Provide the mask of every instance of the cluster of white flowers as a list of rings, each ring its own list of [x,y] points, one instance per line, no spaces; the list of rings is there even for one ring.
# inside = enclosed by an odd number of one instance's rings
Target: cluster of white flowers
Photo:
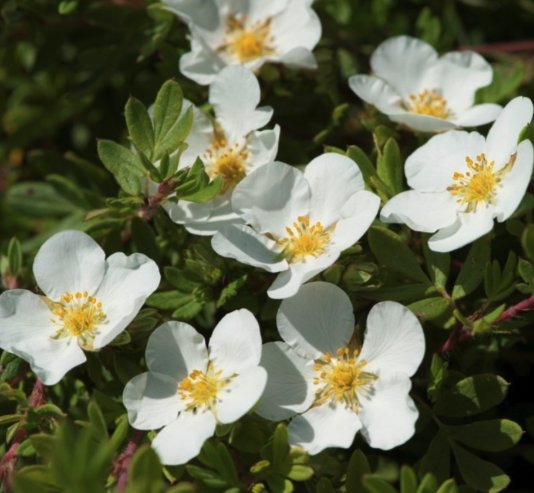
[[[152,333],[146,351],[147,372],[135,377],[125,387],[123,399],[132,427],[143,430],[161,429],[152,443],[164,464],[183,464],[198,454],[204,441],[214,434],[216,425],[232,423],[258,405],[255,412],[270,420],[289,420],[290,444],[315,454],[328,447],[349,447],[360,430],[371,446],[387,450],[406,442],[413,434],[418,413],[410,396],[411,380],[425,353],[423,329],[414,314],[396,302],[377,303],[368,315],[363,346],[359,342],[351,300],[338,286],[320,282],[304,284],[331,265],[364,235],[379,212],[380,198],[366,189],[359,166],[346,156],[329,153],[316,158],[302,171],[276,160],[280,129],[258,131],[272,119],[272,108],[258,107],[262,93],[253,71],[270,61],[308,69],[316,66],[312,51],[321,36],[321,26],[309,0],[167,0],[168,7],[190,26],[192,51],[181,59],[181,72],[200,84],[211,84],[208,98],[217,118],[213,120],[194,107],[194,124],[180,166],[190,166],[199,155],[210,177],[224,176],[222,194],[207,204],[178,203],[165,205],[171,218],[193,234],[212,235],[212,248],[219,254],[278,275],[267,293],[271,298],[283,298],[276,322],[283,342],[262,343],[258,322],[246,309],[227,314],[213,331],[207,348],[203,337],[191,325],[168,321]],[[450,53],[440,58],[429,45],[403,35],[380,44],[370,60],[375,75],[351,77],[349,84],[359,96],[395,121],[421,132],[445,132],[435,136],[406,159],[405,173],[410,190],[393,197],[382,209],[380,219],[386,223],[401,222],[418,231],[436,232],[428,244],[435,251],[452,251],[491,231],[495,217],[500,223],[512,215],[525,193],[533,168],[533,148],[529,140],[517,144],[519,133],[533,118],[533,105],[527,98],[516,98],[504,108],[491,104],[474,105],[474,92],[492,81],[490,64],[474,53]],[[142,254],[115,254],[106,259],[103,251],[87,234],[67,230],[44,243],[34,262],[34,274],[43,296],[23,290],[10,290],[0,296],[0,347],[28,360],[32,369],[45,384],[53,384],[86,359],[83,351],[101,350],[126,328],[161,280],[157,265]],[[487,136],[450,129],[495,121]]]

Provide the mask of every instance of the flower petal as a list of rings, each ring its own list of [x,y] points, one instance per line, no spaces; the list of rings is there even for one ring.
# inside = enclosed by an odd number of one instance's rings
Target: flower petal
[[[308,184],[302,173],[295,168],[280,162],[274,162],[266,166],[260,167],[244,178],[235,188],[232,198],[232,204],[234,211],[238,214],[259,233],[270,233],[277,237],[283,237],[287,234],[285,228],[297,220],[297,216],[305,216],[309,213],[310,192]]]
[[[483,104],[476,105],[463,112],[454,119],[455,123],[464,127],[470,127],[482,125],[495,121],[496,119],[502,111],[502,106],[496,104],[489,103]]]
[[[220,56],[204,43],[200,42],[192,37],[192,51],[184,54],[180,59],[179,65],[180,71],[183,75],[201,85],[208,85],[212,83],[215,77],[226,65]]]
[[[424,356],[425,350],[425,339],[421,325],[416,316],[407,308],[396,302],[386,301],[377,304],[372,308],[368,316],[366,329],[360,359],[366,361],[366,371],[373,373],[379,372],[383,369],[395,372],[402,372],[409,376],[413,375],[417,370]]]
[[[257,21],[264,21],[268,18],[277,15],[287,7],[288,0],[273,0],[266,2],[263,0],[250,0],[247,2],[248,12],[248,22],[252,24]]]
[[[275,125],[274,130],[256,131],[251,133],[248,142],[248,148],[250,155],[249,161],[247,164],[247,172],[250,173],[259,167],[265,164],[273,161],[276,157],[278,150],[280,131],[279,125]]]
[[[301,447],[311,455],[315,455],[327,448],[332,447],[349,448],[353,443],[356,433],[360,430],[362,425],[360,419],[356,413],[344,405],[340,405],[328,403],[312,408],[303,414],[296,417],[291,421],[288,428],[290,445]]]
[[[46,241],[38,252],[33,265],[33,270],[37,283],[43,292],[52,300],[59,301],[61,296],[68,291],[72,293],[88,291],[94,293],[102,280],[106,269],[105,254],[101,247],[88,235],[79,231],[68,230],[56,234]]]
[[[222,370],[222,376],[228,376],[245,373],[259,365],[261,355],[261,346],[262,342],[259,325],[253,314],[244,308],[225,315],[215,328],[209,342],[209,358],[217,370]]]
[[[365,185],[359,167],[349,158],[336,153],[326,153],[312,160],[306,167],[304,171],[304,176],[311,190],[309,219],[313,225],[319,220],[325,229],[337,222],[340,218],[341,210],[356,192],[364,189]]]
[[[94,296],[103,304],[102,310],[106,313],[106,323],[100,326],[94,341],[94,348],[100,348],[105,346],[121,333],[135,317],[145,302],[147,297],[155,291],[159,285],[161,278],[157,264],[146,256],[138,253],[126,257],[121,251],[110,256],[107,260],[107,270],[102,282]]]
[[[365,233],[369,228],[376,216],[380,206],[380,198],[376,195],[365,190],[361,190],[354,194],[341,209],[341,219],[336,223],[335,228],[331,234],[332,245],[337,249],[341,251],[355,244]]]
[[[258,234],[250,227],[243,225],[232,225],[224,228],[213,236],[211,244],[215,252],[224,257],[232,258],[249,265],[262,268],[270,272],[279,272],[288,268],[287,260],[277,258],[281,250],[275,242],[263,235]]]
[[[207,411],[194,414],[191,412],[182,412],[177,419],[163,428],[153,440],[152,446],[160,458],[163,465],[177,465],[184,464],[198,455],[206,439],[210,438],[214,434],[216,426],[216,421],[212,412]]]
[[[215,111],[217,119],[224,131],[228,141],[234,141],[267,124],[271,118],[273,113],[272,108],[267,107],[256,109],[260,101],[261,94],[259,82],[251,71],[241,66],[231,66],[223,69],[215,78],[210,87],[210,94],[209,99]]]
[[[499,222],[502,222],[510,217],[515,211],[519,205],[530,183],[533,169],[533,162],[534,158],[532,142],[525,140],[520,143],[517,148],[517,156],[511,171],[504,176],[501,186],[497,191],[496,196],[496,204],[502,211],[497,217]]]
[[[495,160],[495,169],[497,170],[503,167],[509,160],[512,155],[516,150],[518,137],[522,129],[527,125],[531,123],[534,111],[532,102],[529,98],[521,97],[516,97],[507,104],[489,131],[487,138],[487,149],[486,156],[489,161]]]
[[[352,303],[344,291],[332,284],[323,282],[315,282],[303,286],[296,295],[283,301],[280,307],[277,317],[277,326],[282,339],[303,358],[316,359],[329,352],[334,355],[337,349],[346,347],[354,331],[354,319]]]
[[[146,363],[150,371],[170,376],[180,382],[194,370],[206,372],[208,364],[208,352],[205,343],[204,337],[191,326],[185,323],[171,321],[163,324],[152,333],[148,341],[146,351]]]
[[[475,132],[468,133],[464,131],[452,131],[432,137],[426,144],[419,148],[406,159],[405,172],[410,187],[421,192],[442,192],[452,185],[454,172],[467,172],[466,157],[476,160],[476,156],[485,152],[485,140],[483,136]]]
[[[359,396],[361,406],[359,415],[363,424],[362,433],[371,447],[385,450],[389,450],[406,442],[414,435],[416,422],[419,414],[409,394],[411,387],[411,380],[404,374],[384,371],[380,375],[378,380],[374,383],[372,393]]]
[[[274,299],[281,299],[290,297],[296,294],[304,283],[334,263],[340,255],[340,251],[332,246],[328,251],[316,257],[310,256],[304,260],[294,263],[290,263],[288,269],[279,274],[268,290],[268,296]]]
[[[262,351],[261,366],[267,370],[267,383],[256,413],[268,420],[277,421],[284,420],[309,409],[315,398],[315,390],[313,386],[314,369],[312,360],[301,357],[286,344],[282,342],[265,343]]]
[[[430,249],[437,252],[449,252],[455,250],[472,242],[490,232],[493,228],[494,223],[493,218],[502,212],[492,207],[487,207],[481,206],[477,211],[466,213],[459,213],[457,221],[450,226],[440,230],[430,238],[428,244]]]
[[[303,68],[301,69],[315,70],[318,66],[317,62],[314,56],[312,51],[302,47],[297,47],[279,57],[280,64],[281,63],[295,69]]]
[[[55,385],[72,368],[81,364],[87,360],[84,353],[73,337],[54,339],[56,328],[49,319],[53,316],[47,306],[40,297],[28,291],[16,289],[4,292],[0,297],[0,347],[28,361],[32,369],[45,385]]]
[[[388,115],[391,120],[421,132],[432,132],[436,133],[454,129],[459,126],[453,121],[426,115],[404,112],[401,113],[389,113]]]
[[[181,116],[188,110],[190,106],[193,106],[193,126],[186,140],[187,148],[182,154],[180,160],[180,169],[193,165],[197,157],[202,157],[206,150],[210,148],[214,140],[214,130],[211,122],[204,112],[200,110],[190,102],[184,99]]]
[[[360,75],[356,75],[349,78],[349,85],[355,94],[369,104],[373,105],[381,112],[385,114],[396,114],[403,111],[401,98],[388,83],[374,76]]]
[[[217,28],[221,21],[217,4],[214,0],[165,0],[164,4],[166,9],[174,13],[180,17],[186,22],[190,23],[191,22],[202,27],[204,29],[213,30]]]
[[[449,226],[455,222],[458,213],[458,209],[456,199],[449,191],[437,192],[422,192],[411,190],[412,191],[403,192],[395,196],[387,202],[381,211],[380,217],[383,222],[388,223],[402,223],[408,225],[412,230],[423,232],[434,232],[441,228]]]
[[[267,371],[263,368],[258,366],[253,368],[249,368],[246,372],[235,377],[218,394],[219,401],[216,408],[216,414],[218,422],[225,424],[233,423],[250,411],[258,401],[262,395],[267,381]]]
[[[146,372],[135,377],[126,384],[123,393],[123,403],[127,410],[129,423],[138,430],[155,430],[167,425],[176,419],[179,412],[185,409],[182,401],[177,394],[178,381],[171,376],[150,372]]]
[[[407,36],[395,36],[381,43],[373,53],[370,62],[372,69],[376,76],[383,79],[389,83],[404,100],[412,94],[418,94],[424,89],[429,89],[421,86],[426,73],[437,61],[437,53],[430,45],[418,39]]]

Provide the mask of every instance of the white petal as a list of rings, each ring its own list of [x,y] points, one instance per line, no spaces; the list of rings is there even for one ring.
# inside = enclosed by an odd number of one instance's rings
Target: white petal
[[[431,116],[411,113],[407,112],[403,112],[401,113],[392,113],[388,114],[389,118],[393,121],[404,125],[420,132],[443,132],[457,128],[458,126],[453,120],[447,120]]]
[[[326,229],[340,219],[342,209],[353,195],[365,187],[362,175],[357,165],[349,158],[336,153],[326,153],[312,160],[306,167],[304,171],[304,176],[310,188],[311,193],[309,221],[314,224],[319,220]]]
[[[244,308],[225,315],[215,328],[209,341],[209,358],[217,370],[222,370],[222,376],[228,376],[245,373],[254,367],[258,366],[261,356],[261,346],[262,342],[259,325],[253,314]]]
[[[119,333],[123,331],[134,318],[145,302],[147,297],[155,291],[159,285],[161,278],[157,264],[146,256],[138,253],[127,256],[120,252],[112,255],[107,259],[107,270],[101,285],[94,296],[103,304],[102,310],[106,313],[106,322],[100,326],[94,341],[94,347],[99,348],[103,347],[113,340]]]
[[[373,53],[370,62],[372,69],[376,76],[385,80],[400,94],[403,99],[407,99],[411,94],[419,94],[423,88],[422,84],[425,73],[437,62],[437,53],[430,45],[418,39],[406,36],[398,36],[389,39],[380,44]]]
[[[238,214],[259,233],[270,233],[278,237],[283,237],[287,234],[285,228],[297,220],[297,216],[306,216],[309,211],[310,189],[302,173],[295,168],[280,162],[273,162],[254,171],[240,182],[235,189],[232,198],[232,204],[234,211]]]
[[[349,78],[349,85],[356,95],[368,103],[374,106],[381,112],[386,114],[397,113],[402,109],[402,99],[388,83],[374,76],[360,75],[356,75]]]
[[[345,292],[333,284],[322,282],[315,282],[303,286],[296,295],[283,301],[280,307],[277,317],[277,324],[280,335],[300,356],[311,359],[316,359],[328,352],[335,354],[337,349],[346,347],[354,331],[354,319],[352,303]]]
[[[193,165],[197,157],[202,157],[205,152],[212,144],[214,140],[214,133],[213,126],[206,114],[184,99],[181,117],[189,107],[193,106],[193,126],[186,140],[187,148],[182,154],[180,158],[180,169]]]
[[[322,254],[317,257],[309,256],[304,260],[294,263],[290,263],[288,269],[279,274],[267,292],[268,296],[274,299],[281,299],[290,297],[296,294],[304,283],[318,274],[334,263],[339,257],[340,251],[332,246],[328,251]]]
[[[430,238],[428,244],[430,249],[437,252],[449,252],[455,250],[472,242],[490,232],[493,228],[494,223],[493,218],[501,212],[492,207],[479,206],[476,212],[464,213],[460,213],[456,222],[450,226],[440,230]]]
[[[180,382],[194,370],[206,372],[208,364],[208,352],[205,343],[204,337],[191,326],[185,323],[171,321],[163,324],[152,333],[148,341],[146,351],[146,359],[147,367],[153,372],[168,375]]]
[[[259,82],[251,71],[241,66],[231,66],[223,69],[215,78],[210,87],[210,102],[214,108],[218,120],[225,132],[228,141],[232,141],[262,127],[268,123],[272,116],[273,110],[269,108],[256,109],[260,101],[261,94]]]
[[[402,223],[408,225],[412,230],[423,232],[434,232],[441,228],[449,226],[455,222],[458,213],[458,209],[456,199],[449,191],[437,192],[422,192],[412,191],[403,192],[395,196],[387,202],[381,211],[380,217],[383,222],[388,223]]]
[[[43,292],[54,301],[59,301],[60,297],[68,291],[72,293],[85,291],[95,292],[104,275],[106,267],[105,260],[105,254],[101,247],[88,235],[79,231],[68,230],[56,234],[44,243],[36,256],[33,266],[33,270],[37,283]]]
[[[439,60],[436,68],[442,96],[443,96],[452,112],[458,115],[470,108],[474,102],[476,92],[479,88],[484,87],[490,84],[493,77],[492,67],[483,57],[476,53],[468,51],[462,52],[450,52],[442,56]]]
[[[425,350],[425,343],[424,334],[420,323],[417,318],[409,309],[398,303],[390,301],[386,301],[377,304],[372,308],[368,316],[366,329],[360,359],[367,362],[365,369],[372,373],[378,372],[382,369],[395,372],[402,372],[409,376],[413,375],[417,370],[424,356]]]
[[[277,124],[273,130],[257,131],[251,133],[248,142],[248,148],[250,155],[250,163],[247,167],[249,173],[258,168],[258,167],[275,160],[278,150],[280,132],[280,128]]]
[[[513,167],[511,171],[505,175],[501,184],[496,193],[496,204],[503,212],[497,216],[499,222],[502,222],[512,215],[519,205],[530,183],[533,169],[533,147],[531,141],[525,140],[518,145],[517,150],[517,156]]]
[[[304,69],[313,70],[317,68],[318,66],[317,62],[311,50],[301,47],[296,47],[291,50],[280,57],[280,62],[292,68],[300,68]]]
[[[188,412],[182,412],[177,419],[163,428],[158,434],[152,442],[152,446],[160,458],[161,462],[165,465],[177,465],[184,464],[198,455],[206,439],[210,438],[214,434],[216,426],[216,421],[213,413],[208,411],[195,414]]]
[[[312,408],[303,414],[298,416],[291,421],[288,428],[290,445],[301,447],[311,455],[315,455],[327,448],[332,447],[349,448],[353,443],[356,433],[360,430],[362,425],[359,417],[354,411],[342,405],[328,403]]]
[[[220,22],[219,13],[216,2],[213,0],[165,0],[164,4],[167,10],[174,12],[187,22],[191,22],[195,24],[199,25],[205,29],[215,29]]]
[[[279,272],[288,268],[286,260],[278,258],[281,249],[274,241],[263,235],[257,233],[251,228],[247,226],[232,225],[224,228],[213,236],[211,244],[215,252],[224,257],[232,258],[249,265],[262,268],[270,272]]]
[[[167,425],[176,419],[179,412],[185,408],[177,393],[178,381],[171,376],[150,372],[146,372],[135,377],[128,382],[123,391],[123,403],[127,410],[129,423],[138,430],[155,430]]]
[[[415,424],[419,414],[409,394],[411,387],[410,379],[403,373],[382,372],[373,386],[371,393],[359,396],[361,407],[359,416],[363,424],[362,433],[371,447],[385,450],[389,450],[404,443],[412,437],[415,431]]]
[[[182,55],[179,64],[180,72],[186,77],[196,82],[201,85],[207,85],[212,83],[217,73],[221,71],[226,65],[224,61],[211,49],[207,46],[199,44],[197,49]]]
[[[248,7],[248,21],[252,24],[257,21],[265,21],[266,18],[275,16],[285,9],[287,6],[288,0],[270,0],[268,3],[263,0],[249,0],[247,7]]]
[[[483,136],[475,132],[468,133],[464,131],[451,131],[444,134],[432,137],[426,144],[419,148],[406,159],[405,171],[409,186],[415,190],[427,192],[442,192],[452,185],[454,172],[459,172],[463,173],[467,172],[466,157],[476,160],[476,156],[485,152],[485,140]]]
[[[480,104],[472,107],[458,115],[454,120],[458,125],[465,127],[469,127],[483,125],[494,121],[502,111],[502,106],[496,104],[488,103],[486,104]]]
[[[341,219],[336,223],[335,228],[331,234],[331,240],[336,249],[341,251],[355,244],[366,232],[376,217],[380,204],[380,198],[376,195],[365,190],[361,190],[354,194],[341,209]]]
[[[52,385],[58,382],[70,369],[83,363],[87,359],[74,337],[67,337],[56,340],[52,338],[56,335],[56,328],[50,320],[53,316],[46,304],[37,295],[25,290],[10,290],[3,293],[0,297],[0,347],[28,361],[32,369],[45,385]]]
[[[309,409],[315,398],[315,390],[313,386],[314,368],[314,362],[300,356],[286,344],[282,342],[265,343],[262,351],[261,366],[267,370],[267,384],[256,412],[266,419],[274,421],[284,420]]]
[[[221,400],[217,403],[216,412],[217,419],[220,423],[227,424],[235,422],[252,409],[262,395],[267,381],[267,371],[263,368],[258,366],[253,368],[249,368],[245,373],[239,375],[232,379],[230,383],[219,392],[218,397]]]
[[[199,223],[205,221],[209,216],[212,213],[213,205],[212,201],[205,203],[196,203],[185,201],[179,201],[178,204],[170,203],[165,204],[164,208],[173,222],[183,225],[193,223]]]
[[[521,130],[532,121],[533,113],[533,105],[530,99],[523,97],[517,97],[507,104],[489,131],[487,138],[487,149],[486,156],[489,161],[495,160],[495,169],[499,169],[505,165],[516,150],[518,137]]]

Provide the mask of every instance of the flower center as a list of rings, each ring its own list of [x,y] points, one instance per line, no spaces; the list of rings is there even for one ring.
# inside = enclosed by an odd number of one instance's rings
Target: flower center
[[[420,94],[416,95],[413,94],[409,96],[409,100],[405,104],[407,111],[411,113],[430,116],[442,119],[446,119],[451,114],[447,107],[447,103],[445,99],[435,91],[424,90]]]
[[[55,338],[60,338],[68,336],[79,337],[82,348],[92,349],[92,342],[97,332],[98,326],[106,321],[106,316],[102,309],[102,304],[96,298],[89,296],[88,292],[77,292],[74,294],[67,292],[60,298],[60,302],[51,304],[51,311],[58,319],[49,319],[52,323],[59,326],[56,332]]]
[[[221,378],[222,369],[215,371],[213,365],[210,364],[206,373],[199,370],[195,370],[187,377],[182,380],[178,386],[177,392],[181,399],[187,401],[186,406],[187,410],[205,407],[211,410],[215,408],[217,401],[217,396],[220,390],[225,387],[232,377],[228,378]]]
[[[480,155],[476,156],[476,162],[469,157],[465,157],[468,170],[464,173],[456,172],[452,175],[454,183],[447,189],[452,195],[456,197],[459,204],[466,205],[466,212],[470,212],[476,210],[477,206],[480,202],[493,205],[495,202],[495,194],[504,174],[508,173],[512,168],[515,162],[516,154],[512,156],[507,164],[499,171],[494,171],[494,161],[488,162],[484,153]]]
[[[358,392],[365,392],[378,379],[377,375],[363,371],[367,363],[363,360],[358,360],[358,349],[351,354],[349,348],[339,348],[337,351],[337,357],[333,359],[331,353],[326,353],[321,360],[316,360],[314,370],[319,374],[314,379],[314,385],[318,386],[316,393],[316,398],[315,405],[319,405],[329,401],[340,403],[343,402],[357,413],[359,410],[359,405]]]
[[[206,164],[206,170],[211,179],[215,179],[219,176],[223,176],[224,185],[221,193],[226,192],[230,188],[234,188],[246,175],[246,166],[245,162],[248,157],[248,153],[246,149],[241,149],[237,143],[229,147],[225,139],[220,140],[215,140],[211,147],[204,154],[204,160]]]
[[[312,255],[316,257],[325,252],[330,239],[329,233],[325,232],[321,223],[317,222],[310,227],[309,216],[299,216],[293,224],[293,228],[286,226],[286,230],[289,236],[277,241],[277,244],[284,247],[284,256],[291,262],[297,262],[308,256]]]
[[[274,55],[273,43],[273,38],[270,34],[270,18],[263,22],[257,21],[247,27],[247,17],[246,15],[239,18],[232,16],[228,18],[226,34],[222,47],[223,50],[230,55],[238,59],[241,64],[246,63],[257,59],[264,56]]]

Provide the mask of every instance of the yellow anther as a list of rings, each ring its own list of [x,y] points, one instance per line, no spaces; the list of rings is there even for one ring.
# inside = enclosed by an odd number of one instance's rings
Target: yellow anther
[[[450,115],[445,99],[435,91],[424,90],[418,95],[413,94],[409,96],[409,100],[405,104],[407,111],[411,113],[430,116],[438,118],[445,119]]]
[[[290,237],[277,240],[277,244],[284,247],[284,253],[287,260],[291,262],[297,262],[308,256],[317,256],[325,252],[329,239],[329,234],[323,232],[323,226],[319,221],[310,227],[310,221],[308,216],[298,216],[297,221],[292,223],[292,227],[284,227]]]
[[[226,35],[222,45],[219,49],[231,56],[238,59],[239,63],[243,64],[265,56],[270,56],[274,54],[273,42],[274,40],[270,33],[270,18],[262,22],[256,22],[249,25],[247,15],[239,17],[229,17],[227,21],[227,26]]]

